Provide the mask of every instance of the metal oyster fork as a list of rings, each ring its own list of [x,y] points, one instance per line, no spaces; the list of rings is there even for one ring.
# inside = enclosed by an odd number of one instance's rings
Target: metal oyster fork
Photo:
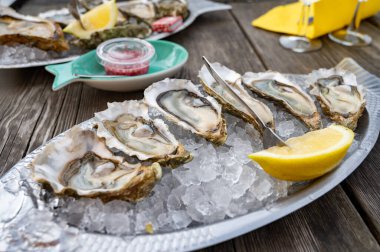
[[[285,142],[280,136],[276,134],[274,130],[266,125],[256,113],[247,105],[243,99],[241,99],[239,95],[235,93],[235,92],[220,76],[212,66],[206,58],[204,55],[202,58],[205,63],[206,66],[211,75],[215,80],[219,84],[227,88],[234,97],[235,98],[247,109],[263,130],[263,145],[265,149],[266,149],[273,146],[288,146]]]

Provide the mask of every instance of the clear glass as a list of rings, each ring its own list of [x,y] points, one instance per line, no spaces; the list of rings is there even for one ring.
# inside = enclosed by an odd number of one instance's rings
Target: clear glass
[[[329,38],[333,41],[340,44],[347,46],[366,46],[372,43],[372,39],[369,35],[363,34],[359,32],[358,31],[360,23],[360,20],[356,20],[359,18],[358,15],[359,10],[362,2],[366,2],[366,0],[358,0],[351,22],[346,29],[343,29],[335,31],[331,33],[329,33]]]
[[[303,2],[299,25],[303,35],[301,36],[281,36],[279,40],[280,44],[285,48],[299,53],[309,52],[319,50],[322,46],[321,40],[317,39],[310,39],[306,38],[308,26],[312,24],[312,19],[310,19],[310,13],[311,5],[320,0],[301,0],[302,4]]]
[[[100,64],[104,66],[107,75],[123,75],[132,76],[144,74],[148,72],[150,60],[151,60],[155,53],[155,49],[149,42],[135,38],[118,38],[104,42],[98,46],[97,51],[98,60]]]

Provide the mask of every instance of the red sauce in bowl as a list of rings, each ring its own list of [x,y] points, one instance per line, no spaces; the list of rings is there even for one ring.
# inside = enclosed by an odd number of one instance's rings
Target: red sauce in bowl
[[[150,60],[151,60],[155,53],[154,47],[149,43],[143,40],[138,39],[134,38],[119,38],[106,41],[97,47],[97,54],[99,61],[104,67],[107,75],[111,75],[134,76],[148,73]]]

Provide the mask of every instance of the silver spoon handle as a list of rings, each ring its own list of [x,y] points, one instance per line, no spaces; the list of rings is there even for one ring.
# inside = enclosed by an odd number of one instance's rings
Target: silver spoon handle
[[[232,89],[219,75],[206,58],[204,55],[202,58],[205,63],[206,66],[212,76],[217,82],[221,84],[226,88],[228,89],[232,96],[236,99],[240,101],[241,105],[243,105],[250,113],[259,124],[263,131],[264,130],[266,126],[267,127],[263,121],[261,119],[256,113],[256,112],[251,109],[240,96],[235,93]]]

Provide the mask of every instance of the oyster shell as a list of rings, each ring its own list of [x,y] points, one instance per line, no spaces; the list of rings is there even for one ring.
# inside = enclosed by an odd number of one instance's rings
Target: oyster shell
[[[223,144],[227,137],[226,123],[221,112],[221,107],[214,98],[203,96],[197,88],[191,81],[182,79],[165,79],[165,80],[154,83],[144,91],[145,100],[149,106],[157,108],[167,119],[192,132],[216,144]]]
[[[0,45],[9,45],[22,44],[39,48],[43,50],[64,51],[70,49],[67,43],[64,39],[63,31],[59,25],[53,22],[35,17],[22,15],[11,9],[0,5]]]
[[[324,113],[334,121],[353,130],[357,127],[357,122],[365,108],[366,102],[362,88],[355,85],[347,85],[341,75],[332,75],[328,77],[317,79],[312,85],[312,90],[309,92],[315,96],[319,102]]]
[[[199,77],[206,92],[217,99],[219,103],[221,103],[224,109],[250,123],[259,131],[262,133],[263,131],[255,119],[244,106],[229,93],[229,90],[218,84],[210,74],[205,65],[204,64],[199,72]],[[234,71],[218,63],[212,63],[213,67],[232,89],[245,101],[247,105],[251,107],[266,125],[274,129],[274,122],[273,115],[269,108],[265,104],[258,100],[253,98],[244,88],[241,83],[241,75]]]
[[[129,156],[135,156],[141,161],[148,160],[158,162],[163,165],[167,165],[174,167],[180,164],[191,160],[191,154],[185,150],[184,146],[177,141],[173,134],[170,133],[166,124],[160,119],[151,120],[148,114],[148,106],[141,101],[133,100],[129,101],[109,103],[107,110],[100,112],[94,114],[97,121],[97,135],[105,139],[108,147],[117,149],[123,152]]]
[[[277,102],[284,106],[289,112],[298,118],[308,126],[311,130],[319,129],[321,125],[320,115],[317,110],[317,108],[312,98],[298,86],[290,81],[278,72],[273,72],[255,73],[249,72],[244,74],[243,79],[243,83],[251,90],[260,96]]]
[[[70,42],[74,45],[83,48],[91,49],[95,48],[100,44],[105,41],[110,39],[122,37],[131,37],[143,39],[149,36],[152,32],[151,27],[146,23],[142,21],[132,17],[126,20],[118,22],[115,27],[110,29],[106,29],[101,31],[97,31],[91,34],[90,38],[86,39],[73,38]]]
[[[116,198],[132,201],[136,201],[148,195],[156,182],[161,176],[161,167],[157,162],[149,166],[145,166],[140,163],[134,164],[130,164],[124,161],[122,157],[116,156],[109,150],[101,139],[97,137],[95,132],[91,130],[83,130],[76,126],[66,133],[64,137],[54,142],[47,144],[43,151],[37,155],[32,163],[33,177],[36,181],[45,183],[51,186],[55,193],[75,195],[86,197],[99,197],[106,201]]]
[[[187,1],[185,0],[160,0],[156,3],[158,15],[158,17],[173,16],[182,16],[184,20],[189,14]]]
[[[154,21],[155,20],[157,15],[156,11],[156,7],[152,1],[142,0],[131,0],[133,1],[129,1],[118,4],[119,11],[126,14],[127,15],[132,15],[142,19],[150,23]]]

